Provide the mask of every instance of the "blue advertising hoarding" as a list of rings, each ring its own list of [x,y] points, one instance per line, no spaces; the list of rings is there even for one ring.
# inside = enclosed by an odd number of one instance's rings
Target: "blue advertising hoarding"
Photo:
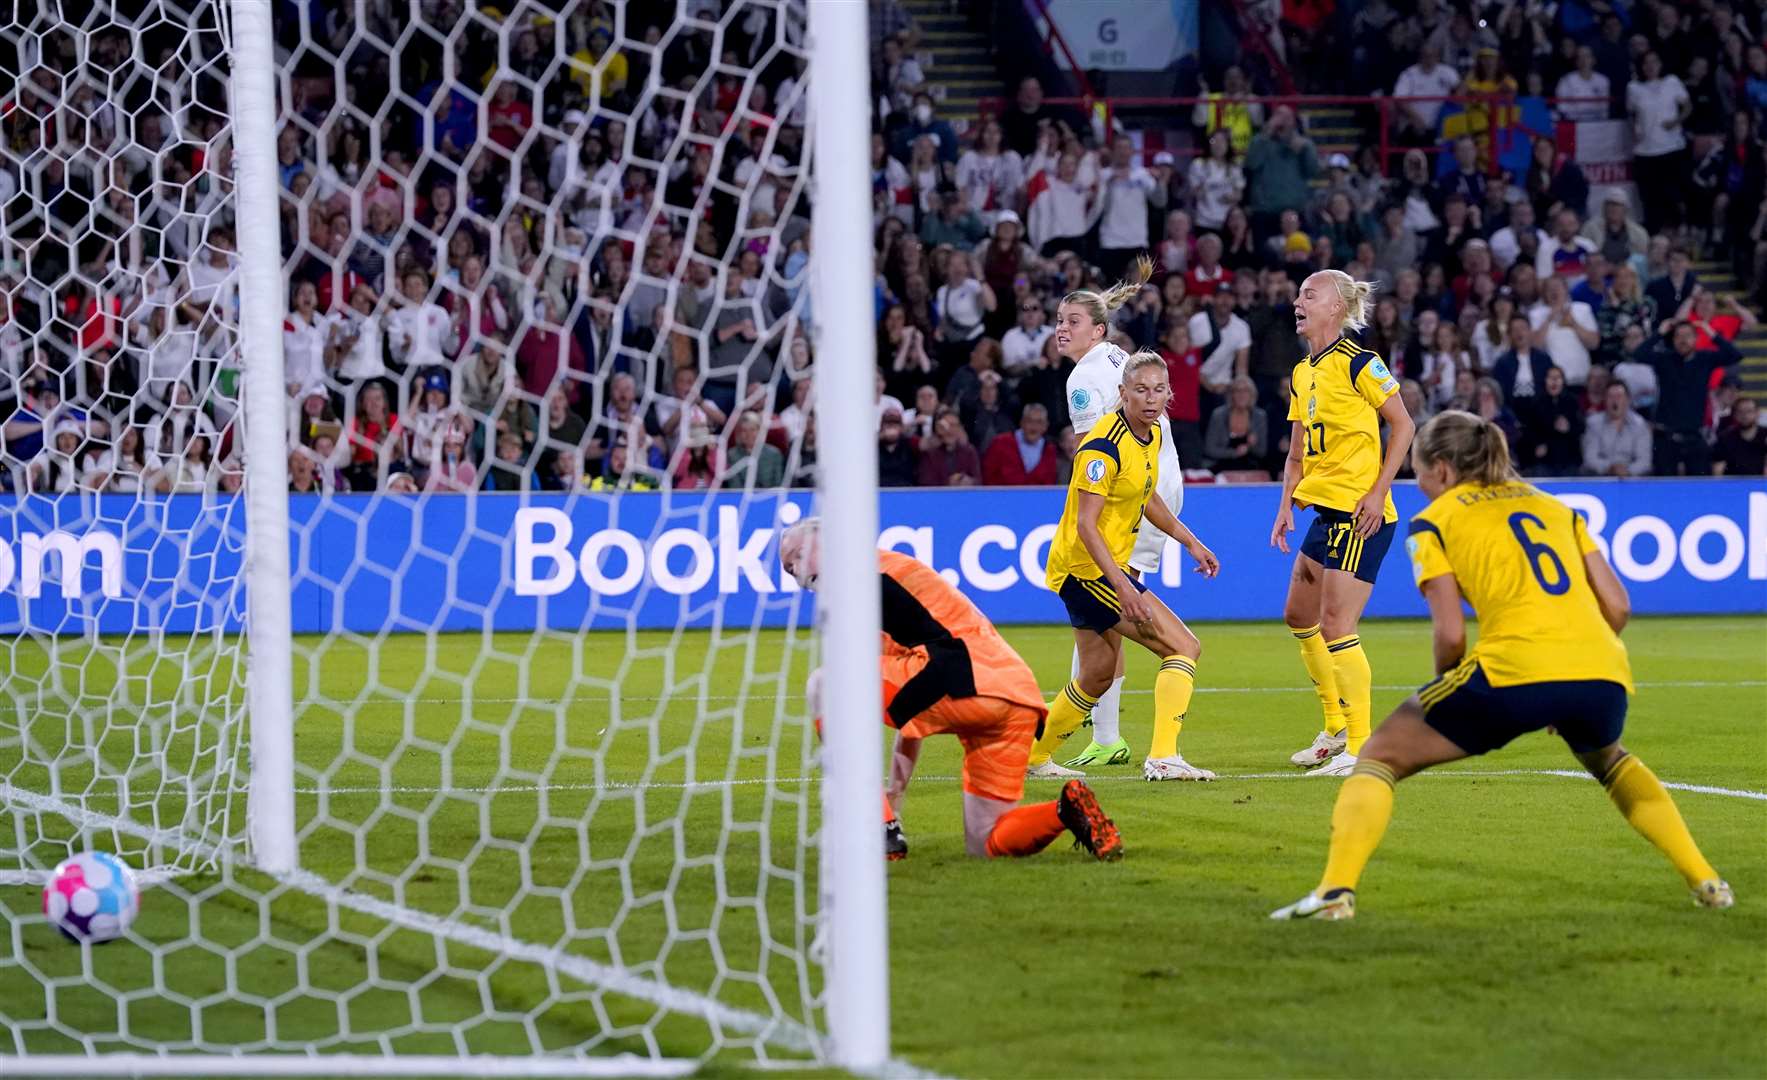
[[[295,632],[658,628],[806,624],[811,606],[776,566],[776,531],[809,510],[807,492],[756,494],[486,495],[290,497],[293,615]],[[243,503],[236,499],[192,496],[150,499],[91,495],[0,500],[0,632],[66,634],[196,630],[238,626],[243,609]],[[1637,613],[1767,613],[1767,480],[1553,482],[1542,485],[1584,515],[1628,587]],[[881,545],[910,552],[942,571],[999,623],[1061,622],[1065,612],[1042,584],[1042,566],[1062,501],[1058,489],[886,490],[880,499]],[[1187,620],[1279,619],[1292,560],[1267,544],[1278,491],[1272,486],[1191,486],[1182,517],[1222,558],[1222,576],[1211,582],[1191,573],[1183,557],[1171,557],[1152,585]],[[1401,544],[1394,544],[1368,607],[1372,616],[1423,615]],[[1424,499],[1414,486],[1395,490],[1402,520],[1421,508]]]

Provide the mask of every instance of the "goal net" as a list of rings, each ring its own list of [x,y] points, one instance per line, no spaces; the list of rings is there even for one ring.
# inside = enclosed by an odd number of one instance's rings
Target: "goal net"
[[[233,1073],[670,1073],[714,1060],[809,1063],[827,1059],[818,759],[800,690],[816,649],[806,598],[776,565],[777,530],[810,512],[818,475],[810,377],[826,341],[810,300],[809,33],[803,0],[342,0],[275,6],[270,63],[240,47],[254,0],[119,0],[111,5],[18,5],[0,26],[0,414],[0,803],[0,1072],[178,1072],[219,1053]],[[141,914],[119,942],[70,945],[42,912],[41,886],[56,863],[84,850],[115,851],[143,877]],[[275,116],[251,114],[241,89],[258,64],[274,67]],[[287,485],[287,571],[258,515]],[[276,201],[279,231],[248,213],[253,178]],[[252,311],[280,312],[280,335],[253,336]],[[250,267],[273,267],[276,292],[254,291]],[[256,751],[288,738],[292,770]]]

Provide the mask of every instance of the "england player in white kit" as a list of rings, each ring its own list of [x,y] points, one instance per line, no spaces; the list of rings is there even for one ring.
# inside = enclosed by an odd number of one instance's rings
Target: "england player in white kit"
[[[1066,383],[1067,401],[1074,431],[1081,443],[1095,423],[1119,409],[1123,366],[1128,354],[1107,340],[1108,322],[1099,320],[1135,296],[1152,271],[1145,259],[1136,264],[1133,277],[1103,294],[1083,292],[1064,298],[1062,309],[1076,308],[1083,313],[1078,320],[1059,318],[1055,335],[1060,353],[1077,361]],[[1086,748],[1063,766],[1052,761],[1031,768],[1031,775],[1043,777],[1082,777],[1079,766],[1128,764],[1133,750],[1120,734],[1120,701],[1124,675],[1120,663],[1115,679],[1091,711],[1092,740]],[[1156,494],[1177,517],[1183,502],[1182,473],[1168,418],[1160,417],[1162,435]],[[1142,528],[1128,566],[1139,578],[1158,572],[1168,539],[1158,528]],[[1213,772],[1195,768],[1179,757],[1161,760],[1158,779],[1213,780]],[[1077,649],[1073,661],[1073,673],[1078,674],[1079,658]]]

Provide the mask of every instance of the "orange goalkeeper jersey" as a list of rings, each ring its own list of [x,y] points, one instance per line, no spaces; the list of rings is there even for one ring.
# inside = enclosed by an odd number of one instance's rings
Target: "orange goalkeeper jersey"
[[[1042,695],[1031,669],[972,602],[925,564],[900,552],[884,551],[879,554],[882,595],[882,644],[886,685],[886,722],[899,729],[940,700],[987,697],[1034,708],[1039,718],[1047,715]]]

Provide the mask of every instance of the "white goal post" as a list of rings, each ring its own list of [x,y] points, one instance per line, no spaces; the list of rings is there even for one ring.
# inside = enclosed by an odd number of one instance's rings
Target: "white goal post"
[[[290,25],[274,0],[117,0],[91,9],[47,5],[0,28],[0,73],[20,111],[0,116],[0,298],[16,316],[0,320],[0,553],[40,533],[39,580],[0,583],[0,953],[0,1076],[674,1076],[714,1065],[904,1072],[890,1052],[882,774],[867,7],[842,0],[316,0]],[[37,902],[58,862],[88,848],[116,852],[143,880],[141,915],[118,942],[64,942]],[[776,564],[777,533],[809,512],[824,519],[820,592],[804,596]],[[816,743],[801,690],[817,663],[843,671],[843,709]],[[772,481],[756,426],[785,469]]]

